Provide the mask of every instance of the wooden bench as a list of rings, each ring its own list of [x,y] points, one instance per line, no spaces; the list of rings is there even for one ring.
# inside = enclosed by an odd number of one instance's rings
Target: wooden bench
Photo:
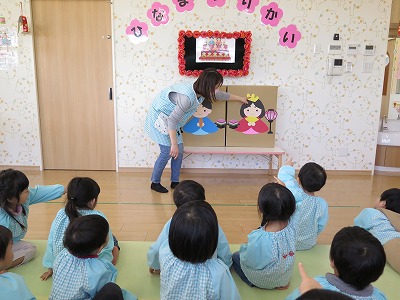
[[[278,170],[282,164],[282,155],[285,154],[285,151],[281,149],[276,147],[272,148],[262,148],[240,147],[188,147],[184,147],[184,153],[189,154],[183,158],[185,158],[193,154],[235,154],[250,155],[248,154],[261,155],[269,159],[269,164],[268,175],[272,175],[272,157],[276,156],[278,160]]]

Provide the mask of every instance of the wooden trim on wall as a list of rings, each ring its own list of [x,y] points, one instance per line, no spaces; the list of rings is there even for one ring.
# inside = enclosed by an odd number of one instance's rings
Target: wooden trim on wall
[[[193,173],[202,174],[240,174],[261,175],[268,175],[268,169],[228,169],[196,168],[182,168],[181,171],[182,174],[195,174]],[[357,175],[370,176],[372,175],[372,171],[365,170],[327,170],[326,172],[328,176],[331,175]],[[124,167],[119,167],[119,172],[151,172],[153,168],[146,168]],[[279,170],[275,169],[271,171],[275,176]],[[164,173],[165,172],[170,173],[170,169],[165,169]]]
[[[2,170],[9,169],[9,168],[18,170],[23,171],[41,171],[40,166],[26,166],[8,165],[0,165],[0,169]]]

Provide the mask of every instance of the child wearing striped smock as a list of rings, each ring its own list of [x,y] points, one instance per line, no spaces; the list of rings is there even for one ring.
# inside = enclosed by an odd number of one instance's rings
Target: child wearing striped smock
[[[328,205],[324,199],[315,195],[315,192],[319,191],[326,183],[327,176],[325,170],[318,164],[311,162],[305,164],[300,170],[298,176],[298,181],[295,177],[295,170],[293,167],[293,163],[290,159],[285,165],[280,168],[277,179],[285,185],[294,195],[296,202],[296,209],[299,215],[297,227],[297,231],[296,250],[306,250],[310,249],[316,245],[318,236],[325,228],[328,222]]]
[[[65,231],[64,242],[64,249],[59,253],[54,262],[53,267],[53,281],[49,300],[76,300],[93,299],[95,296],[100,297],[99,293],[106,293],[104,286],[108,283],[115,282],[117,274],[117,270],[110,261],[99,257],[101,250],[107,245],[108,241],[109,225],[106,219],[101,216],[93,214],[74,218],[69,224]],[[137,298],[126,290],[122,290],[123,296],[125,300],[136,300]]]
[[[41,275],[41,280],[46,280],[52,276],[53,270],[52,270],[54,261],[57,255],[64,249],[63,240],[65,231],[71,220],[83,215],[87,215],[96,214],[106,218],[102,212],[95,210],[100,192],[100,188],[96,181],[87,177],[74,177],[69,183],[67,189],[67,199],[65,207],[59,210],[55,218],[52,223],[48,237],[46,250],[42,260],[43,266],[49,269]],[[114,242],[111,230],[109,230],[109,237],[107,245],[102,250],[99,255],[100,257],[110,261],[113,261],[113,256]]]
[[[387,257],[387,261],[396,271],[400,273],[400,258],[399,254],[400,244],[400,188],[392,188],[383,192],[380,197],[376,202],[373,208],[364,208],[354,220],[354,225],[359,226],[367,230],[379,240],[384,247]]]
[[[227,265],[214,255],[217,247],[218,239],[218,223],[216,215],[210,204],[204,201],[192,201],[178,207],[171,220],[168,238],[161,246],[159,254],[161,269],[160,279],[161,283],[160,294],[161,300],[173,299],[176,300],[184,300],[188,299],[195,300],[237,300],[241,299],[240,295]]]
[[[173,199],[176,206],[178,208],[182,205],[188,202],[199,200],[205,201],[205,191],[203,186],[198,182],[191,180],[184,180],[177,185],[173,194]],[[165,225],[156,242],[151,245],[147,254],[147,261],[149,268],[150,274],[159,274],[160,270],[159,255],[160,246],[168,239],[171,218]],[[218,242],[215,255],[225,263],[230,268],[232,264],[232,254],[225,234],[220,226],[218,225],[219,232],[218,233]]]
[[[236,272],[241,279],[250,286],[255,286],[266,289],[287,289],[291,277],[295,259],[295,249],[296,231],[295,227],[297,215],[293,215],[295,211],[295,199],[289,189],[277,183],[268,183],[262,187],[259,193],[258,200],[258,207],[259,211],[262,215],[262,220],[260,228],[252,231],[248,236],[248,243],[242,244],[239,251],[233,254],[233,266]]]

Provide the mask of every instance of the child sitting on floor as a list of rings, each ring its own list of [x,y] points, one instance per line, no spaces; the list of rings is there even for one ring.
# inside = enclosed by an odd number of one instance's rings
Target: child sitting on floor
[[[266,289],[287,289],[291,277],[295,259],[295,249],[296,231],[295,226],[297,216],[293,215],[296,206],[294,197],[290,190],[283,186],[277,183],[268,183],[261,188],[258,198],[258,209],[262,216],[261,226],[249,234],[247,244],[242,244],[239,251],[233,254],[233,267],[240,278],[251,287],[255,286]]]
[[[65,208],[59,210],[51,226],[47,242],[47,247],[43,259],[43,266],[49,269],[41,277],[42,280],[46,280],[52,276],[52,268],[55,257],[59,254],[64,247],[63,242],[64,233],[70,221],[82,215],[96,214],[105,218],[103,213],[95,209],[100,191],[100,188],[96,181],[87,177],[75,177],[69,182],[67,189],[67,196]],[[104,248],[100,254],[101,257],[111,261],[116,260],[115,254],[118,255],[118,248],[116,249],[114,238],[110,229],[108,244]]]
[[[388,263],[398,272],[400,273],[400,257],[399,253],[400,247],[400,188],[392,188],[383,192],[377,202],[375,203],[374,208],[364,208],[361,212],[354,220],[354,225],[359,226],[367,230],[379,240],[384,247]]]
[[[383,247],[378,240],[370,233],[364,229],[357,226],[352,227],[346,227],[337,232],[333,239],[330,250],[330,262],[334,272],[333,274],[327,272],[326,276],[320,276],[313,278],[325,289],[340,292],[354,299],[365,300],[375,300],[386,299],[385,295],[380,291],[372,286],[371,283],[377,280],[383,272],[386,262],[386,257]],[[300,294],[299,290],[297,289],[286,298],[286,300],[296,299]]]
[[[305,164],[300,170],[298,176],[298,182],[295,178],[295,170],[293,167],[293,163],[290,159],[285,165],[281,167],[278,173],[278,180],[282,182],[293,194],[295,196],[296,204],[296,208],[299,212],[296,246],[296,250],[306,250],[310,249],[316,245],[318,235],[325,229],[328,221],[328,206],[325,200],[321,197],[315,196],[315,192],[319,191],[326,183],[327,176],[325,170],[318,164],[311,162]]]
[[[99,257],[99,253],[109,243],[109,225],[105,217],[95,214],[73,218],[69,223],[64,236],[64,249],[59,253],[54,262],[53,267],[53,282],[50,295],[49,300],[86,299],[92,299],[108,282],[115,282],[117,274],[117,270],[110,261]],[[123,289],[124,299],[137,299],[135,296],[124,290]]]
[[[14,300],[32,300],[36,299],[32,294],[26,284],[22,276],[6,271],[11,265],[13,261],[14,257],[12,249],[12,234],[10,230],[4,226],[0,225],[0,287],[1,299]]]
[[[205,191],[203,186],[198,182],[191,180],[185,180],[176,185],[173,195],[173,199],[177,208],[186,203],[191,201],[200,200],[205,201]],[[171,219],[170,219],[165,225],[156,242],[150,246],[147,255],[147,260],[150,273],[155,274],[159,274],[160,265],[159,258],[159,250],[162,243],[168,239],[168,235]],[[232,264],[232,256],[227,239],[221,227],[218,225],[219,232],[218,239],[218,243],[216,253],[217,257],[221,259],[229,268]]]
[[[217,247],[219,230],[217,217],[213,209],[210,204],[204,201],[192,201],[178,207],[173,216],[170,223],[168,238],[160,247],[159,255],[161,264],[161,277],[160,275],[161,286],[160,290],[161,300],[172,299],[176,300],[193,299],[234,300],[241,299],[235,283],[229,270],[228,266],[214,255]]]
[[[29,188],[29,181],[25,174],[20,171],[11,169],[0,171],[0,224],[8,228],[12,232],[13,238],[13,246],[14,260],[10,267],[13,267],[18,265],[27,263],[35,257],[36,251],[36,246],[32,243],[21,240],[26,236],[28,228],[28,220],[30,205],[44,202],[59,198],[64,194],[65,190],[64,186],[58,184],[54,185],[38,186],[34,188]]]

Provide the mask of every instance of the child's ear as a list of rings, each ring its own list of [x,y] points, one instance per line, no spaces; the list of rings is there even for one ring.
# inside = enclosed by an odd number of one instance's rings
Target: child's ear
[[[378,203],[378,207],[381,208],[386,208],[386,201],[379,201]]]
[[[95,198],[91,200],[88,204],[89,208],[94,209],[97,203],[97,201]]]
[[[334,270],[335,266],[334,262],[331,258],[330,260],[330,265]]]

